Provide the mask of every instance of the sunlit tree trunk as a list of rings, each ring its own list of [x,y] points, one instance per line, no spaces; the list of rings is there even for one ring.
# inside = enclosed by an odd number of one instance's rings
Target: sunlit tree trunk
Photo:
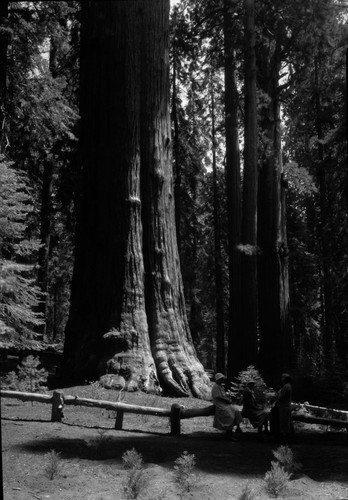
[[[193,394],[200,397],[208,395],[208,379],[196,356],[188,327],[176,239],[169,108],[169,1],[163,0],[126,2],[119,0],[111,2],[82,2],[81,67],[81,150],[83,162],[83,193],[79,209],[75,264],[72,287],[71,307],[66,333],[62,373],[71,376],[90,378],[107,373],[115,373],[124,378],[128,389],[155,389],[158,378],[164,389],[178,395]]]

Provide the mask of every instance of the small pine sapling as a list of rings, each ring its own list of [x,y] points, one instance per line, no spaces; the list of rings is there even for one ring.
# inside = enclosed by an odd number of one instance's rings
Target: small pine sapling
[[[38,390],[41,384],[47,381],[48,372],[43,368],[38,368],[40,364],[39,358],[30,355],[25,358],[22,361],[18,366],[18,375],[14,372],[9,372],[6,382],[10,387],[16,390],[34,392]]]
[[[138,499],[143,490],[145,489],[147,482],[146,478],[144,474],[143,461],[142,455],[133,448],[133,449],[127,451],[123,454],[122,459],[124,468],[127,470],[127,477],[124,486],[123,490],[127,500],[134,500]]]
[[[273,498],[278,498],[286,489],[291,476],[288,472],[286,472],[284,468],[277,462],[272,461],[270,470],[266,472],[264,479],[266,492]]]
[[[182,497],[193,488],[197,480],[194,470],[196,463],[196,458],[194,454],[190,454],[185,450],[182,455],[174,461],[174,475],[175,481],[179,487],[180,492],[180,496]]]
[[[133,469],[133,468],[140,469],[143,467],[143,459],[141,453],[137,452],[133,447],[131,450],[127,450],[122,456],[123,466],[126,470]]]
[[[290,474],[294,473],[300,469],[302,465],[296,461],[295,456],[293,452],[290,447],[286,446],[281,446],[272,452],[275,458],[284,469]]]
[[[52,480],[60,473],[61,468],[60,457],[61,453],[54,450],[51,450],[51,451],[45,454],[44,457],[46,461],[45,466],[45,472],[49,479]]]
[[[247,484],[243,486],[243,488],[241,493],[238,498],[238,500],[254,500],[256,495],[255,491]]]

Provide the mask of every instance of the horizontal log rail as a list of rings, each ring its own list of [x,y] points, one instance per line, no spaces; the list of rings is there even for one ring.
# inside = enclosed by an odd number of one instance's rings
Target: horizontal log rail
[[[188,409],[177,403],[173,404],[170,408],[159,408],[133,405],[121,402],[114,402],[103,400],[97,400],[75,396],[65,395],[59,391],[54,391],[52,395],[5,390],[0,390],[0,398],[7,398],[18,399],[22,401],[31,401],[50,404],[52,405],[51,421],[56,422],[61,422],[64,416],[63,413],[64,407],[70,405],[91,407],[115,411],[116,413],[115,430],[122,430],[123,424],[123,417],[125,413],[149,415],[169,418],[171,426],[171,434],[177,436],[181,435],[181,420],[191,418],[213,416],[215,413],[215,406],[213,405],[201,408],[192,408]],[[347,443],[348,441],[348,419],[342,420],[335,418],[319,417],[307,414],[293,412],[292,417],[294,421],[344,428],[347,430]],[[346,416],[346,412],[342,411],[342,416]],[[311,405],[302,405],[307,408]]]

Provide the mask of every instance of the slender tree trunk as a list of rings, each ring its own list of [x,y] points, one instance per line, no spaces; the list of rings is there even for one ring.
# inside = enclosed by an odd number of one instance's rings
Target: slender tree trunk
[[[221,373],[225,373],[225,343],[224,320],[223,282],[222,277],[222,267],[221,244],[218,190],[217,171],[216,148],[215,104],[213,78],[212,72],[210,77],[211,107],[212,133],[212,162],[213,184],[213,209],[214,231],[215,282],[215,300],[216,322],[216,370]]]
[[[52,186],[53,166],[50,160],[48,160],[44,163],[43,170],[41,196],[40,221],[40,240],[38,278],[38,282],[42,295],[41,304],[40,302],[39,310],[43,317],[44,321],[43,325],[39,327],[38,331],[41,335],[45,336],[47,328],[46,319],[46,315],[48,299],[49,265],[50,246],[51,236],[51,194]]]
[[[265,58],[258,66],[263,68],[262,88],[270,98],[270,102],[263,116],[262,124],[266,137],[266,143],[260,176],[259,189],[259,229],[258,238],[260,250],[259,263],[259,314],[260,336],[260,369],[265,379],[272,384],[279,382],[280,373],[291,368],[292,354],[291,333],[289,317],[288,249],[287,247],[286,232],[285,192],[282,176],[281,126],[279,94],[279,78],[280,62],[277,47],[271,57],[267,49],[263,48]]]
[[[244,157],[243,201],[242,234],[243,249],[241,262],[242,266],[242,336],[243,340],[241,358],[244,369],[249,365],[257,365],[257,336],[258,314],[257,287],[257,184],[258,180],[257,159],[257,119],[256,96],[256,65],[255,42],[255,13],[254,0],[244,0],[245,18],[244,26],[245,32],[245,124]]]
[[[68,320],[61,373],[70,376],[90,378],[107,373],[115,373],[124,377],[128,390],[143,389],[156,389],[157,377],[165,389],[178,395],[192,394],[202,397],[208,395],[208,379],[195,354],[188,327],[176,240],[169,109],[169,2],[165,0],[124,2],[119,1],[83,2],[82,7],[81,57],[81,150],[83,157],[83,192],[78,215],[75,264],[73,277],[70,314]]]
[[[244,368],[242,364],[242,345],[243,341],[241,323],[241,255],[238,247],[241,242],[241,187],[238,121],[238,94],[236,82],[236,66],[234,46],[234,32],[232,20],[232,8],[230,0],[224,0],[224,45],[225,67],[225,123],[226,145],[226,177],[227,197],[229,256],[229,320],[228,343],[228,376],[230,380]]]
[[[6,84],[7,76],[7,58],[8,40],[6,32],[0,30],[0,154],[5,152],[7,146],[6,123],[6,94],[7,82]],[[8,2],[0,2],[0,27],[6,23],[8,15]]]
[[[316,123],[316,128],[318,139],[318,168],[319,190],[319,198],[320,214],[319,231],[321,246],[322,269],[323,309],[323,346],[325,358],[325,363],[328,368],[332,366],[335,348],[334,344],[335,336],[335,332],[333,306],[333,295],[332,288],[331,267],[332,255],[331,257],[330,243],[327,231],[328,218],[327,213],[327,203],[326,166],[324,155],[324,148],[322,142],[323,136],[322,125],[320,119],[320,113],[321,109],[319,83],[319,61],[317,56],[314,63],[315,89]]]
[[[49,259],[51,248],[51,229],[52,207],[51,199],[53,178],[53,164],[50,158],[47,158],[43,165],[41,196],[40,221],[40,245],[38,263],[38,284],[42,293],[42,298],[39,306],[39,310],[44,320],[43,324],[38,327],[38,333],[44,337],[48,334],[47,329],[47,315],[49,295]],[[59,47],[57,39],[53,36],[50,41],[49,67],[52,78],[58,77],[57,68],[57,56]]]

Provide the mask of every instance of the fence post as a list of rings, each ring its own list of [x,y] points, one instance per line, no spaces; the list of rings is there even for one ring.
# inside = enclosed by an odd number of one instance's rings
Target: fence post
[[[64,417],[63,413],[64,405],[64,394],[58,391],[54,391],[52,397],[52,406],[51,421],[54,422],[61,422],[63,417]]]
[[[171,406],[170,422],[171,426],[171,435],[175,436],[179,436],[180,435],[181,427],[181,412],[182,406],[177,403],[176,403]]]
[[[115,429],[118,430],[122,430],[123,422],[124,411],[120,410],[117,410],[116,414]]]

